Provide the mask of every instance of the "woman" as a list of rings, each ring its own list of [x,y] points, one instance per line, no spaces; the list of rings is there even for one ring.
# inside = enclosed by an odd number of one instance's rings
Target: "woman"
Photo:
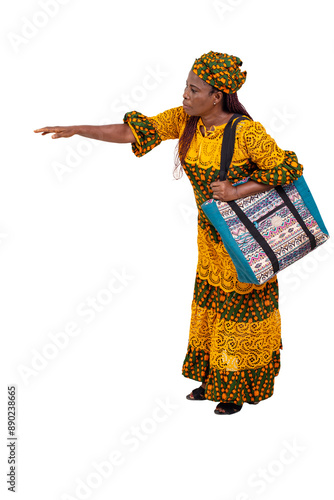
[[[215,410],[216,414],[232,414],[241,410],[244,402],[255,404],[272,396],[274,388],[274,380],[280,370],[281,329],[278,305],[278,285],[276,276],[260,286],[238,281],[236,270],[225,248],[219,235],[206,218],[201,208],[202,203],[210,198],[225,201],[230,201],[270,189],[274,185],[290,183],[301,175],[303,169],[293,152],[280,149],[261,124],[253,120],[238,100],[237,92],[244,83],[247,73],[239,71],[243,61],[236,57],[212,51],[196,60],[188,75],[183,96],[183,105],[166,111],[153,117],[148,117],[136,111],[126,113],[123,124],[92,126],[46,127],[35,131],[44,134],[53,133],[52,138],[69,137],[75,134],[90,138],[119,143],[131,143],[134,154],[139,157],[147,153],[164,140],[179,139],[174,176],[179,179],[184,169],[193,187],[198,209],[198,258],[188,347],[182,369],[183,376],[203,383],[186,397],[190,400],[210,400],[219,402]],[[221,146],[225,125],[235,112],[251,119],[241,120],[237,126],[234,153],[226,181],[219,181]]]

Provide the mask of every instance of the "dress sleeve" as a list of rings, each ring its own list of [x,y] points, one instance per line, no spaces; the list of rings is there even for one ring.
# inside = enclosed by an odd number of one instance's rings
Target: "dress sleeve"
[[[179,107],[170,109],[152,117],[148,117],[136,111],[127,112],[122,120],[129,125],[136,139],[136,143],[132,143],[132,150],[137,157],[141,157],[165,140],[179,138],[187,120],[187,116],[182,107]]]
[[[240,138],[248,157],[257,168],[249,177],[252,180],[269,185],[275,185],[288,184],[292,182],[302,175],[303,171],[303,167],[298,161],[296,154],[292,151],[283,150],[279,148],[275,141],[266,131],[261,123],[252,121],[247,121],[242,129]]]

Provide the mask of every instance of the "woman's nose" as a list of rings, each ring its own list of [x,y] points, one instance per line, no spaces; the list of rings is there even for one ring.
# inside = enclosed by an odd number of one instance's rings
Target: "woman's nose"
[[[187,90],[186,88],[183,93],[183,97],[184,99],[188,99],[189,97]]]

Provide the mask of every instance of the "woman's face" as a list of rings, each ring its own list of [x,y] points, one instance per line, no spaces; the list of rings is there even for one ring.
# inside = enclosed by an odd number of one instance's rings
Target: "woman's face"
[[[217,102],[217,94],[214,93],[210,94],[211,86],[198,76],[192,71],[190,71],[186,82],[186,87],[183,94],[183,106],[184,110],[188,115],[195,116],[204,116],[210,114],[216,106],[212,103]]]

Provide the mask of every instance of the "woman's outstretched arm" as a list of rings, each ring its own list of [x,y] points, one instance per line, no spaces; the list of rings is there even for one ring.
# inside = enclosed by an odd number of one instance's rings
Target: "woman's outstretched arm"
[[[99,126],[89,125],[65,126],[60,126],[46,127],[34,130],[35,133],[42,133],[42,135],[53,133],[52,138],[67,138],[77,134],[88,138],[110,142],[119,143],[135,143],[136,139],[129,125],[125,124],[113,124],[109,125],[103,125]]]

